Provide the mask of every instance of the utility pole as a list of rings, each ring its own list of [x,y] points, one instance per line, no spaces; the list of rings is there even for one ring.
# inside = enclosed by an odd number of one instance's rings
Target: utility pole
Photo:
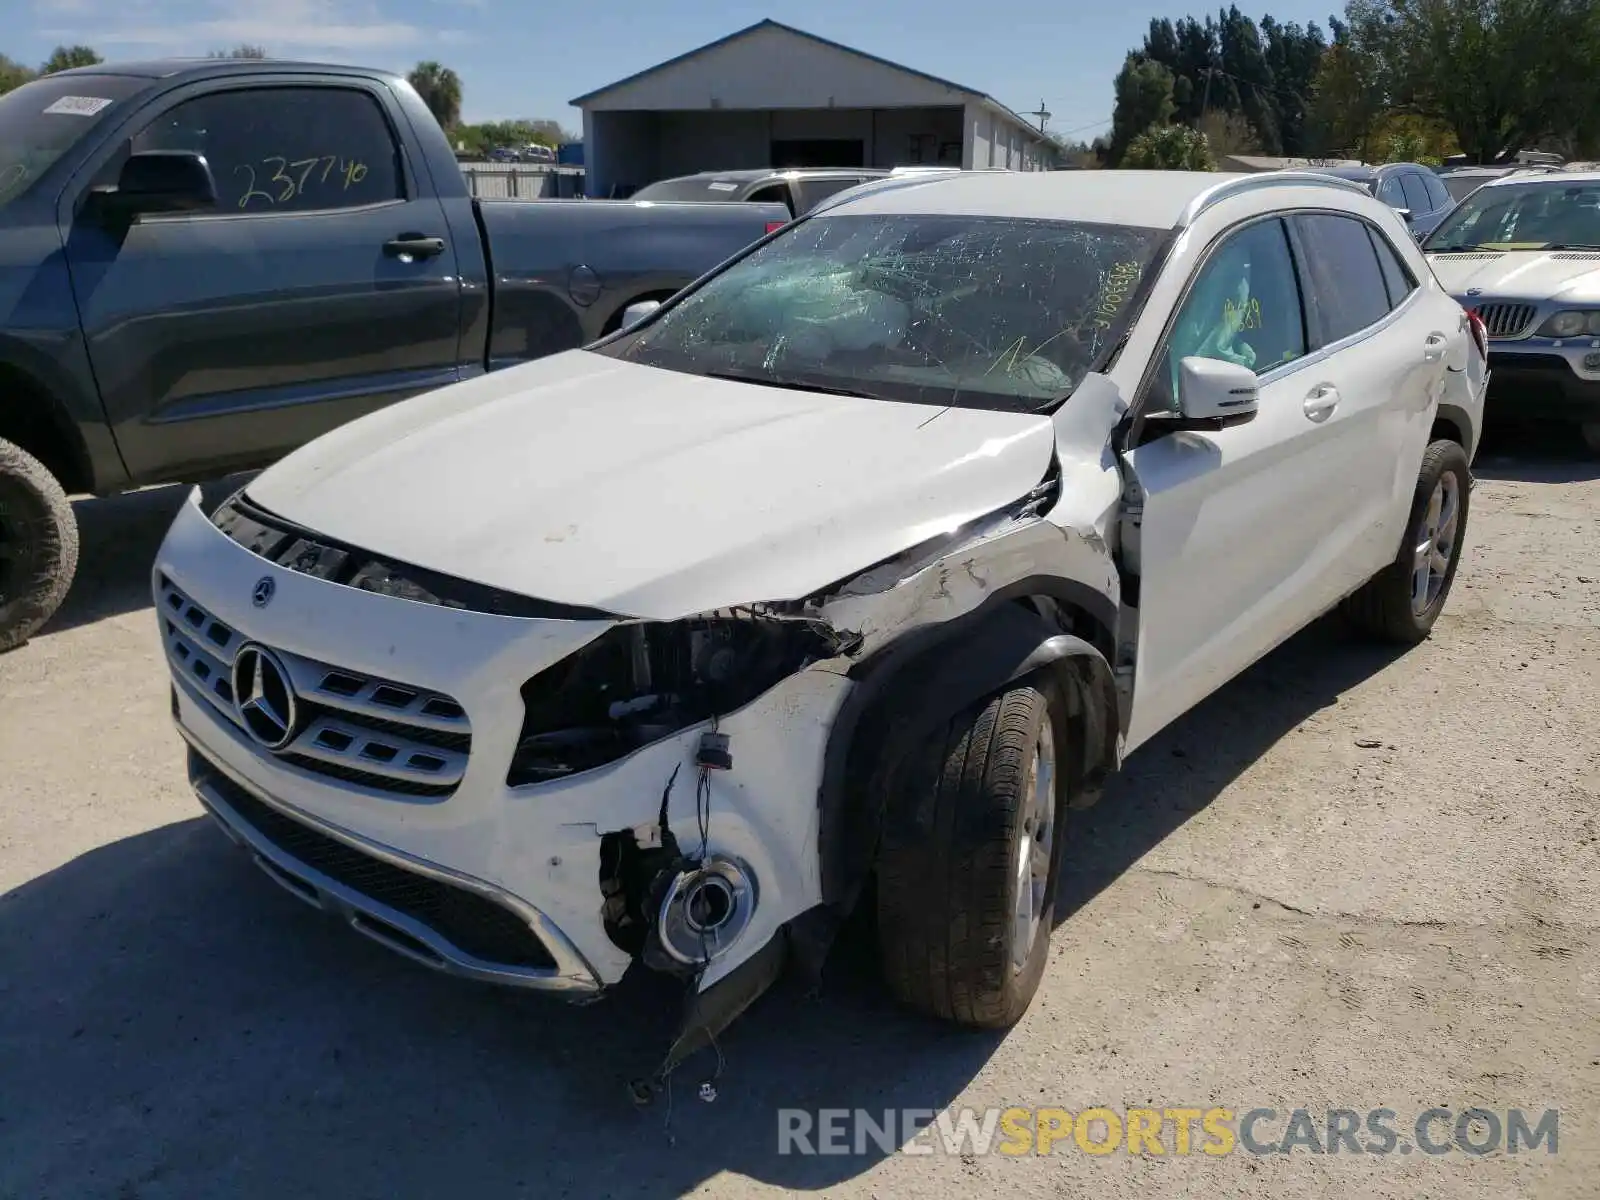
[[[1033,111],[1028,114],[1038,117],[1039,127],[1041,134],[1045,132],[1046,121],[1053,115],[1046,109],[1044,100],[1041,98],[1041,103],[1038,109]]]

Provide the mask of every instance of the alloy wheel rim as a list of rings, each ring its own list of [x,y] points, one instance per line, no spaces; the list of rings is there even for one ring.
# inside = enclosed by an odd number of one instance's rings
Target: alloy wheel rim
[[[1020,973],[1028,962],[1043,916],[1053,854],[1055,823],[1056,761],[1052,727],[1047,717],[1034,744],[1026,812],[1015,864],[1012,961],[1013,973]]]
[[[1423,516],[1414,547],[1412,567],[1411,598],[1414,615],[1422,616],[1435,604],[1442,592],[1458,547],[1460,520],[1460,483],[1454,473],[1445,473],[1436,483]]]

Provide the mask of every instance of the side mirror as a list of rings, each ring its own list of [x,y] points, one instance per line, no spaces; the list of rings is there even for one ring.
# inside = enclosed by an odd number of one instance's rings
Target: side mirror
[[[628,329],[652,313],[661,306],[661,302],[657,300],[642,300],[629,305],[623,311],[620,329]]]
[[[191,212],[214,208],[218,200],[215,180],[204,156],[194,151],[164,150],[132,154],[122,166],[115,189],[98,193],[102,205],[119,215],[128,218],[145,214]]]
[[[1249,367],[1221,360],[1192,356],[1181,360],[1179,369],[1177,413],[1156,412],[1148,415],[1147,422],[1152,432],[1199,431],[1216,431],[1244,423],[1254,418],[1258,410],[1259,391],[1256,373]]]

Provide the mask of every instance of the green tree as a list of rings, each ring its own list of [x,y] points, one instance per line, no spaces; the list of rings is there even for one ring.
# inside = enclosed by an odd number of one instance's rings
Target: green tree
[[[1117,167],[1133,140],[1152,127],[1166,125],[1172,120],[1175,106],[1173,94],[1174,77],[1170,69],[1160,63],[1130,52],[1114,82],[1115,104],[1108,151],[1110,165]]]
[[[35,72],[4,55],[0,55],[0,95],[19,87],[35,78]]]
[[[269,57],[268,53],[264,47],[257,45],[241,44],[230,50],[211,50],[206,57],[214,59],[240,59],[263,60]]]
[[[1546,136],[1590,138],[1600,127],[1600,6],[1592,0],[1353,0],[1346,12],[1352,35],[1376,60],[1390,106],[1441,119],[1453,129],[1464,152],[1479,162],[1505,162]]]
[[[1367,48],[1347,40],[1335,42],[1324,54],[1313,88],[1309,120],[1312,142],[1319,152],[1351,156],[1364,160],[1370,157],[1373,132],[1387,109],[1387,99],[1380,75],[1380,62]]]
[[[1121,166],[1128,169],[1143,169],[1209,171],[1217,169],[1204,134],[1187,126],[1170,124],[1150,129],[1133,139],[1122,159]]]
[[[95,65],[104,61],[102,57],[90,47],[82,45],[57,46],[42,66],[39,73],[45,75],[68,69]]]
[[[407,77],[410,84],[419,94],[441,126],[447,130],[453,130],[460,122],[462,98],[462,84],[458,74],[434,61],[419,62]]]

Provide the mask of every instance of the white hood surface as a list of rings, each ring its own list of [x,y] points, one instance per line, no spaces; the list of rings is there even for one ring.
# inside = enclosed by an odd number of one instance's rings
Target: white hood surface
[[[1548,299],[1579,304],[1600,303],[1600,251],[1482,251],[1428,255],[1436,276],[1446,291],[1460,300],[1470,288],[1480,289],[1485,298],[1541,300]]]
[[[654,619],[674,619],[736,604],[797,599],[954,526],[1021,497],[1043,480],[1053,451],[1055,434],[1048,416],[882,402],[708,379],[574,350],[426,394],[345,425],[283,459],[247,487],[254,503],[314,531],[399,561],[536,598]]]

